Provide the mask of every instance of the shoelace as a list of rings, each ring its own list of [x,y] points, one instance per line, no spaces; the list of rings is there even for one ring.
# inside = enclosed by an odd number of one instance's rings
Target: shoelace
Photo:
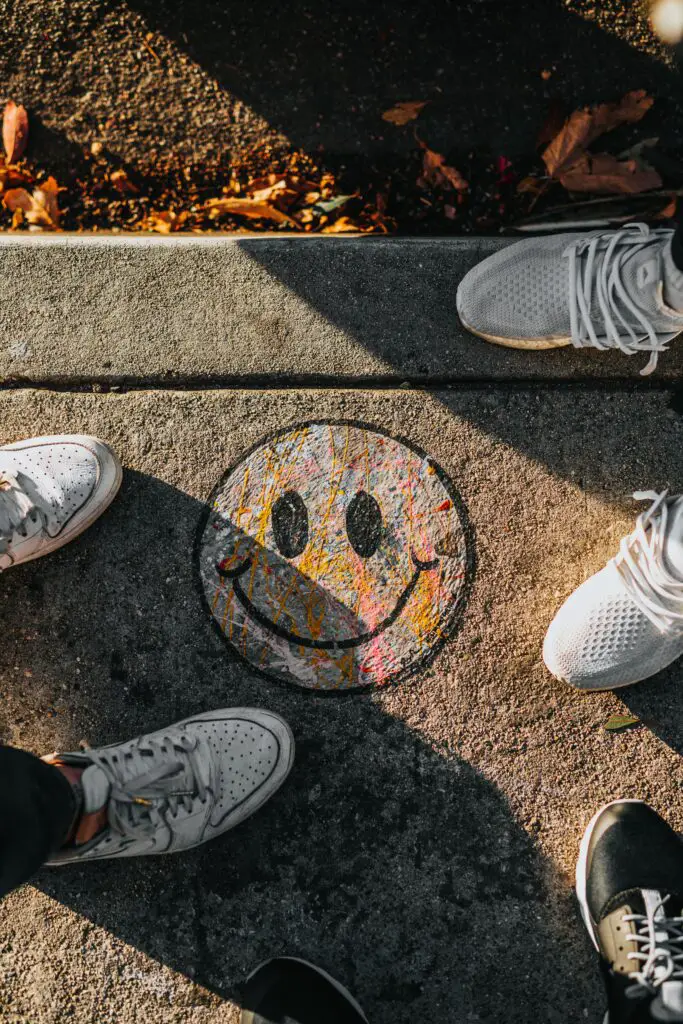
[[[663,552],[667,529],[668,507],[672,500],[666,490],[659,494],[652,491],[634,492],[633,497],[637,500],[651,501],[650,507],[637,518],[635,530],[628,536],[622,539],[619,552],[613,561],[630,595],[641,610],[661,633],[676,628],[683,629],[683,580],[669,572],[664,563]]]
[[[210,793],[203,781],[199,763],[199,741],[183,733],[173,736],[167,735],[158,740],[144,740],[128,751],[107,750],[89,751],[88,756],[104,773],[110,785],[108,812],[108,824],[115,832],[133,838],[152,835],[160,824],[167,824],[171,829],[181,807],[191,813],[197,801],[204,804]],[[150,755],[157,763],[149,769],[144,763]],[[177,787],[180,779],[185,779],[182,790]]]
[[[667,350],[667,344],[683,330],[683,318],[679,328],[664,335],[658,335],[646,314],[634,304],[622,279],[622,272],[625,261],[657,238],[662,238],[669,233],[663,229],[652,231],[644,224],[635,222],[615,231],[593,233],[569,245],[564,252],[569,261],[569,306],[572,344],[577,348],[591,346],[603,351],[612,348],[617,348],[628,355],[650,351],[650,360],[640,375],[648,375],[655,370],[659,353]],[[594,297],[597,301],[602,322],[596,330],[591,311]],[[636,331],[628,321],[628,314],[639,327]]]
[[[30,519],[41,518],[44,529],[48,523],[48,516],[52,510],[49,503],[42,499],[36,488],[30,485],[30,481],[19,472],[3,470],[0,473],[0,553],[5,553],[15,534],[25,538],[27,533],[26,526]]]
[[[639,998],[653,993],[665,982],[670,980],[683,981],[683,917],[677,916],[669,918],[657,915],[670,897],[666,896],[660,903],[652,908],[648,908],[645,915],[632,914],[623,916],[623,921],[634,925],[634,932],[625,935],[625,940],[635,942],[639,947],[638,951],[629,953],[627,959],[639,961],[641,968],[628,976],[635,983],[626,989],[626,995],[632,998]]]

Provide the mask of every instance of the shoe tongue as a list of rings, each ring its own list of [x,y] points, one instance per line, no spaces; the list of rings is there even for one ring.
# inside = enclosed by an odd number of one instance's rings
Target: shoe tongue
[[[680,497],[670,505],[668,512],[667,532],[663,544],[663,555],[666,567],[669,571],[683,579],[683,497]]]
[[[109,799],[110,789],[110,784],[104,772],[99,766],[92,764],[86,768],[81,777],[80,783],[83,791],[83,811],[87,814],[95,813],[103,808]]]
[[[661,320],[662,312],[658,299],[658,288],[661,278],[661,256],[662,242],[661,238],[653,238],[650,244],[636,250],[623,261],[621,272],[621,277],[626,292],[633,303],[650,319]],[[623,308],[623,304],[619,300],[619,308],[623,310],[629,323],[636,319]]]

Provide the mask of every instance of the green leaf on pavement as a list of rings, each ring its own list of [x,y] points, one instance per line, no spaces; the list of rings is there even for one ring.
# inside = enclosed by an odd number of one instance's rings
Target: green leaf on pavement
[[[607,731],[619,731],[635,725],[640,724],[640,722],[638,718],[632,715],[626,715],[614,714],[609,718],[604,727]]]

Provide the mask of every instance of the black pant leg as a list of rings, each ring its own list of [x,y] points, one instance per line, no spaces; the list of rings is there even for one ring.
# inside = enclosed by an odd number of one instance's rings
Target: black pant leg
[[[70,784],[58,769],[19,749],[0,746],[0,897],[27,880],[62,843],[68,834],[76,812],[76,801]]]

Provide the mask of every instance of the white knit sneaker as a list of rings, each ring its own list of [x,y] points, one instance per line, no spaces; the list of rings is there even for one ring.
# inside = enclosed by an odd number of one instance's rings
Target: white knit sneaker
[[[683,495],[669,497],[666,491],[658,495],[653,492],[636,492],[635,499],[652,501],[649,509],[638,517],[635,530],[622,540],[619,552],[604,568],[581,585],[560,608],[545,637],[543,656],[546,665],[552,674],[578,688],[588,690],[612,689],[632,684],[652,676],[683,654]]]
[[[598,231],[591,234],[566,234],[526,239],[502,249],[475,266],[463,279],[457,291],[457,309],[464,327],[490,342],[521,349],[548,349],[571,344],[577,348],[618,349],[628,355],[650,353],[649,363],[640,373],[649,374],[656,368],[658,354],[683,330],[683,313],[668,307],[664,300],[664,275],[670,264],[671,229],[650,230],[645,224],[631,224],[615,231]]]
[[[97,519],[112,502],[121,484],[122,472],[119,461],[107,445],[95,438],[78,435],[60,435],[33,438],[0,448],[0,571],[45,555],[61,547],[79,535]]]
[[[85,769],[75,785],[82,811],[73,841],[54,853],[48,863],[53,866],[108,858],[170,853],[193,848],[235,827],[261,807],[281,786],[293,765],[294,741],[288,725],[280,717],[267,711],[248,708],[232,708],[201,714],[148,735],[100,749],[50,755],[43,760],[71,769]]]

